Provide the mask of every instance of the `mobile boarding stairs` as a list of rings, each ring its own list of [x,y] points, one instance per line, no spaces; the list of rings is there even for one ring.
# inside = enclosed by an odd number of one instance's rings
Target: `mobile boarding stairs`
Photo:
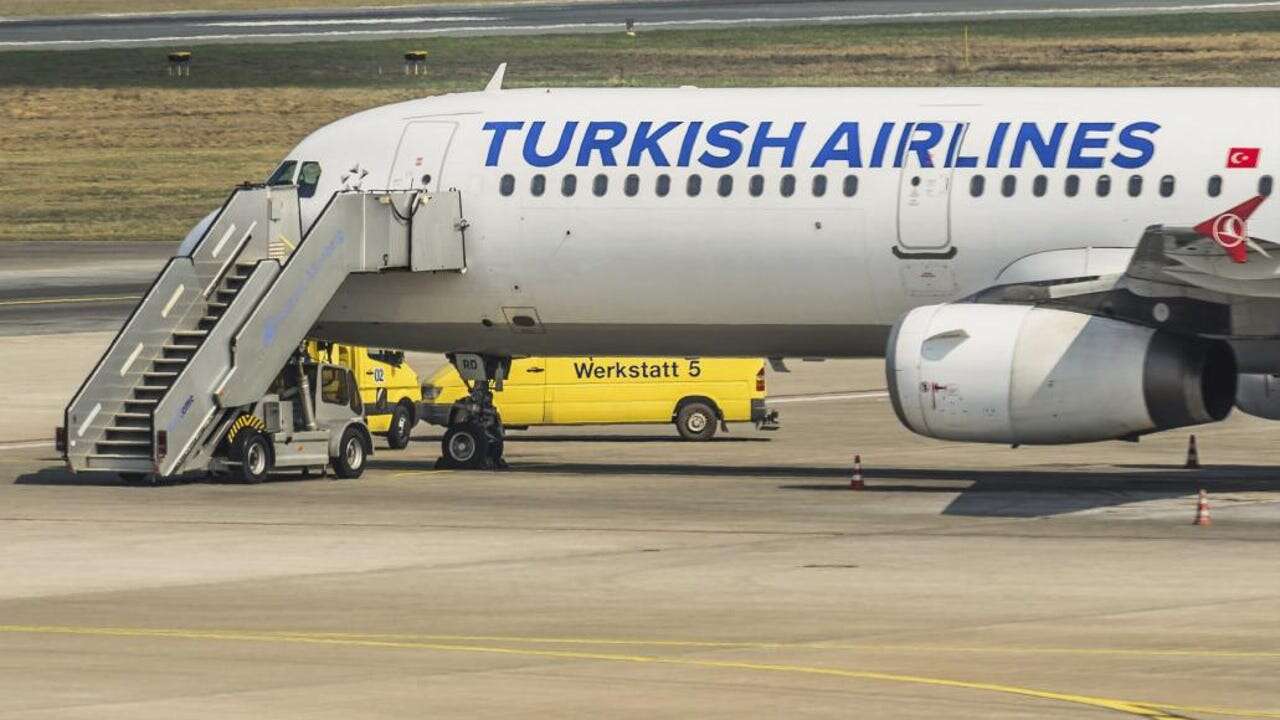
[[[230,423],[265,394],[349,273],[460,272],[465,270],[465,228],[458,191],[343,191],[335,193],[310,228],[302,234],[296,187],[245,186],[236,188],[192,250],[170,259],[68,406],[56,441],[72,471],[106,471],[167,477],[207,468]]]

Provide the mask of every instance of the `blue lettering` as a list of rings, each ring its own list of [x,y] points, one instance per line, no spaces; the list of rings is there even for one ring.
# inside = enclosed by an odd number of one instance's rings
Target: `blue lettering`
[[[1107,138],[1090,137],[1093,133],[1110,132],[1114,127],[1116,123],[1104,122],[1086,122],[1079,125],[1076,130],[1068,156],[1067,167],[1075,169],[1097,169],[1103,166],[1104,158],[1096,156],[1088,156],[1084,154],[1086,150],[1097,149],[1105,149],[1108,142]]]
[[[1024,122],[1020,126],[1014,142],[1010,163],[1011,168],[1022,168],[1023,157],[1028,146],[1036,155],[1040,165],[1044,168],[1055,168],[1056,159],[1067,124],[1063,122],[1056,123],[1048,140],[1042,136],[1036,123]]]
[[[855,121],[847,121],[841,123],[829,137],[813,160],[812,167],[820,168],[833,161],[844,161],[849,168],[858,168],[862,167],[859,133],[859,123]]]
[[[957,154],[960,146],[960,142],[964,135],[967,124],[961,123],[956,123],[952,129],[952,133],[944,163],[944,167],[950,168],[955,166]]]
[[[627,161],[628,166],[634,167],[639,165],[643,154],[648,153],[652,159],[655,166],[664,167],[669,166],[669,161],[658,143],[662,138],[682,123],[675,121],[669,121],[659,126],[656,130],[652,130],[653,121],[642,121],[638,126],[632,142]]]
[[[772,126],[772,121],[765,121],[760,124],[753,140],[748,161],[748,167],[759,167],[763,150],[768,147],[777,147],[783,149],[783,155],[780,167],[792,167],[794,163],[794,155],[806,124],[805,122],[794,122],[788,135],[771,137],[768,133]]]
[[[913,133],[915,125],[914,123],[906,123],[900,137],[894,159],[893,167],[898,168],[902,167],[908,143]]]
[[[916,153],[920,166],[928,168],[936,166],[929,151],[940,142],[944,135],[944,130],[941,124],[933,122],[916,123],[913,131],[907,135],[912,136],[907,148],[907,153]],[[921,132],[928,133],[928,138],[914,137]]]
[[[1010,126],[1009,122],[998,123],[990,146],[989,146],[986,163],[986,167],[997,167],[999,163],[999,159],[1006,135]]]
[[[678,167],[688,167],[692,156],[693,148],[703,123],[700,121],[694,121],[689,123],[684,138],[683,138],[677,162]]]
[[[873,149],[869,167],[876,168],[883,167],[883,161],[888,142],[896,124],[892,122],[882,123],[878,133]]]
[[[498,164],[503,143],[507,132],[521,129],[524,125],[524,121],[487,121],[481,128],[485,131],[493,131],[494,135],[491,140],[486,159],[486,166],[494,166]]]
[[[1141,121],[1130,124],[1121,130],[1118,137],[1119,144],[1125,148],[1137,152],[1136,157],[1117,152],[1112,158],[1112,163],[1121,168],[1128,169],[1136,169],[1144,166],[1152,159],[1156,147],[1150,138],[1136,136],[1135,133],[1142,132],[1153,134],[1159,130],[1161,126],[1156,123],[1148,121]]]
[[[563,160],[568,151],[578,124],[577,120],[567,122],[562,130],[560,138],[556,147],[550,154],[546,155],[539,154],[537,147],[545,122],[541,121],[535,121],[531,123],[523,148],[523,155],[525,162],[534,167],[548,167],[556,164]]]
[[[703,152],[698,159],[702,165],[713,168],[725,168],[735,163],[742,154],[743,146],[741,139],[727,135],[726,133],[743,133],[748,127],[745,123],[737,121],[724,121],[712,125],[708,130],[706,137],[707,144],[713,147],[724,151],[724,154],[715,154],[708,150]]]
[[[587,124],[578,152],[576,165],[580,167],[589,165],[592,152],[598,152],[603,166],[617,166],[613,149],[623,141],[628,128],[623,123],[615,121],[592,121]],[[606,137],[601,137],[602,133],[606,133]]]

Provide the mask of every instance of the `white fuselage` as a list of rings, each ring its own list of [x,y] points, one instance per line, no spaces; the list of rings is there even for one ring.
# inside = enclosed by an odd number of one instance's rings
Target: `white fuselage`
[[[391,272],[351,277],[325,310],[314,332],[325,338],[407,349],[553,355],[600,354],[792,356],[880,355],[890,326],[912,307],[952,300],[999,283],[1120,272],[1146,225],[1192,224],[1258,193],[1280,148],[1273,147],[1280,110],[1280,93],[1261,89],[962,89],[527,89],[450,95],[387,106],[348,117],[311,135],[289,154],[290,161],[321,163],[321,181],[302,208],[305,228],[331,193],[363,172],[362,188],[458,188],[466,221],[466,274]],[[1277,237],[1277,216],[1264,204],[1249,227],[1254,236]],[[1233,148],[1259,149],[1257,167],[1226,167]],[[516,315],[536,318],[533,328],[511,323]],[[573,195],[563,193],[566,175],[577,181]],[[697,176],[702,188],[691,196],[689,178]]]

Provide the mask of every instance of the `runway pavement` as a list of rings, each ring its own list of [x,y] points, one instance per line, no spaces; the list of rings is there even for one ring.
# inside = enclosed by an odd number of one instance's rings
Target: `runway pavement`
[[[1216,0],[921,0],[796,1],[780,2],[760,0],[639,0],[635,2],[501,3],[281,11],[132,14],[36,19],[0,19],[0,49],[72,49],[156,45],[362,39],[383,38],[620,31],[627,20],[634,20],[638,29],[741,27],[830,23],[912,22],[1040,17],[1076,17],[1214,11],[1279,9],[1280,2],[1255,0],[1235,2]]]

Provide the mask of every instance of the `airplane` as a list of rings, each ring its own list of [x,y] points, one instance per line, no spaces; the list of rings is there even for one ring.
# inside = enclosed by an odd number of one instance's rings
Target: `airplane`
[[[904,426],[929,438],[1019,445],[1134,439],[1146,433],[1224,419],[1232,408],[1280,420],[1280,396],[1270,375],[1280,374],[1280,245],[1280,214],[1272,212],[1280,92],[1255,88],[1012,88],[504,89],[503,66],[484,90],[429,97],[363,111],[312,132],[288,153],[266,184],[297,186],[305,229],[337,191],[356,189],[457,190],[466,213],[466,274],[352,274],[328,303],[309,335],[331,341],[507,359],[525,355],[671,355],[833,358],[884,357],[893,407]]]

